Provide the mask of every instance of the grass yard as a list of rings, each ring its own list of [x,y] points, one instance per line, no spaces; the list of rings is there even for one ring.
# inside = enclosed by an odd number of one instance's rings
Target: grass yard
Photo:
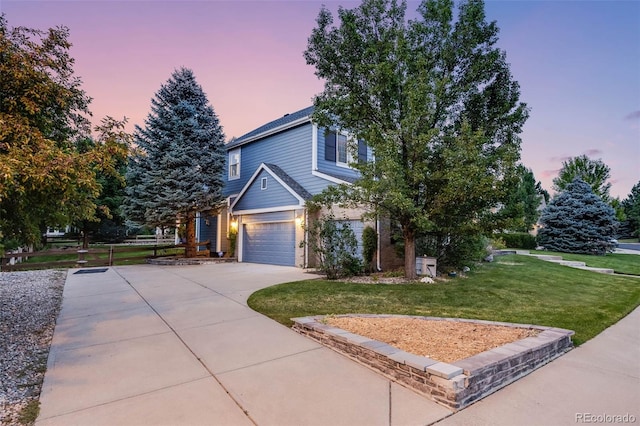
[[[291,326],[290,318],[311,315],[358,313],[398,314],[476,319],[551,326],[575,330],[574,343],[579,346],[625,316],[640,304],[640,278],[606,275],[567,267],[525,256],[511,255],[498,257],[494,263],[484,264],[463,278],[456,278],[436,284],[409,284],[399,285],[346,283],[319,279],[283,284],[263,289],[251,295],[248,301],[250,307],[287,326]]]
[[[145,263],[146,257],[153,256],[154,245],[145,246],[141,245],[139,246],[114,246],[113,257],[114,264],[121,265],[140,264]],[[28,259],[23,262],[22,269],[29,269],[29,265],[34,264],[36,269],[38,264],[54,262],[74,262],[78,259],[77,246],[66,250],[62,250],[54,252],[50,250],[24,254]],[[85,259],[90,261],[87,266],[94,266],[91,261],[97,261],[101,267],[109,258],[109,245],[91,245],[89,249],[89,253],[85,254]],[[166,256],[184,254],[184,249],[180,248],[157,248],[156,252],[158,256]],[[55,265],[49,265],[39,266],[43,268],[55,267]],[[98,250],[101,252],[94,252]]]
[[[610,253],[604,256],[574,254],[548,251],[530,250],[530,253],[535,254],[554,255],[561,256],[564,260],[585,262],[587,266],[591,267],[606,268],[613,269],[617,274],[640,275],[640,255],[630,254]]]

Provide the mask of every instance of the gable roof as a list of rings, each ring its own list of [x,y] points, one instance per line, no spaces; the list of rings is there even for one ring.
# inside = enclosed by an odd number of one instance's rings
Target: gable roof
[[[274,164],[269,163],[265,163],[265,166],[269,169],[283,181],[288,187],[305,200],[309,200],[313,195],[305,189],[296,181],[287,174],[278,166]]]
[[[225,148],[230,149],[248,143],[255,140],[287,129],[311,120],[310,117],[314,110],[314,106],[310,106],[301,110],[285,115],[262,126],[242,136],[227,144]]]
[[[265,171],[275,178],[282,186],[287,191],[296,198],[300,206],[304,205],[304,203],[312,197],[312,195],[278,166],[273,164],[262,163],[256,170],[252,176],[247,182],[236,198],[233,201],[230,206],[232,212],[237,203],[238,204],[245,194],[254,183],[259,175],[261,171]]]

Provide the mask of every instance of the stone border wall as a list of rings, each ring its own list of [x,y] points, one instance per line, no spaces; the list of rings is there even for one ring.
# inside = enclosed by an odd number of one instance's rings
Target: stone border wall
[[[365,317],[401,317],[431,320],[456,321],[541,330],[536,337],[528,337],[450,364],[434,360],[402,351],[385,343],[370,339],[323,323],[324,316],[294,318],[293,329],[380,372],[386,376],[409,387],[442,405],[454,410],[461,409],[511,383],[563,354],[572,348],[571,336],[575,333],[569,330],[531,325],[474,320],[414,316],[388,315],[354,315],[340,315],[338,316]]]

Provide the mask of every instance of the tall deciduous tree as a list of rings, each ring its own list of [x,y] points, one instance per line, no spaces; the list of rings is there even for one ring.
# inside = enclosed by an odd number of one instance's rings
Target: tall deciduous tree
[[[622,205],[626,218],[625,225],[631,235],[637,238],[640,237],[640,181],[634,185],[626,199],[622,201]]]
[[[97,237],[102,229],[101,237],[105,239],[117,239],[115,235],[107,235],[119,227],[120,237],[124,240],[124,220],[121,209],[125,192],[125,174],[129,150],[132,144],[132,135],[124,130],[128,119],[118,120],[108,116],[102,120],[100,125],[95,127],[96,137],[87,138],[79,143],[79,152],[84,153],[98,151],[102,151],[104,155],[96,159],[94,166],[95,177],[98,184],[98,191],[93,198],[95,209],[94,215],[82,217],[72,224],[81,230],[83,238],[83,248],[88,248],[90,233]]]
[[[317,76],[325,81],[324,91],[316,97],[314,118],[322,125],[346,129],[367,142],[375,157],[375,162],[353,164],[361,173],[361,178],[349,191],[352,200],[370,204],[376,213],[397,219],[402,229],[405,254],[405,277],[415,277],[415,238],[419,233],[436,231],[461,235],[481,232],[489,228],[490,209],[505,201],[507,190],[512,185],[520,150],[519,134],[528,116],[528,109],[519,100],[519,85],[512,79],[505,52],[496,47],[498,28],[495,22],[486,22],[483,1],[463,1],[454,20],[453,0],[423,0],[418,10],[418,18],[408,22],[405,16],[406,4],[393,0],[365,0],[355,9],[338,9],[340,24],[334,27],[332,14],[325,8],[321,9],[304,54],[308,64],[315,66]]]
[[[510,194],[504,208],[500,210],[500,215],[502,215],[508,223],[507,229],[519,232],[527,232],[531,230],[536,223],[540,214],[538,209],[544,198],[540,182],[536,182],[533,172],[521,164],[517,167],[518,179],[514,188]]]
[[[217,117],[206,96],[191,70],[182,68],[175,71],[152,99],[151,111],[146,120],[144,128],[137,126],[134,138],[139,150],[131,159],[127,173],[127,196],[125,200],[125,213],[131,221],[150,226],[174,226],[179,219],[186,225],[187,243],[186,256],[195,257],[195,221],[196,213],[220,208],[223,203],[222,191],[225,162],[224,153],[224,134]]]
[[[584,154],[570,159],[562,163],[562,167],[557,177],[553,179],[553,189],[558,192],[564,191],[568,185],[572,183],[575,178],[579,178],[591,186],[594,194],[598,196],[604,201],[610,203],[609,191],[612,183],[607,182],[610,177],[610,169],[601,159],[593,160]]]
[[[87,118],[90,99],[81,88],[81,80],[74,75],[73,66],[74,61],[69,54],[68,28],[60,27],[43,31],[21,27],[9,28],[3,14],[0,23],[0,238],[13,239],[24,245],[38,244],[47,226],[65,226],[76,220],[91,219],[95,216],[96,207],[95,200],[101,188],[95,176],[100,168],[107,170],[112,166],[113,152],[119,152],[121,146],[108,139],[88,150],[81,150],[78,141],[89,136],[90,126]]]
[[[591,185],[576,177],[573,182],[568,185],[565,190],[554,198],[541,215],[540,222],[542,226],[537,235],[538,243],[550,250],[571,253],[598,254],[602,255],[613,248],[611,241],[614,237],[617,225],[614,210],[597,195],[592,190]]]

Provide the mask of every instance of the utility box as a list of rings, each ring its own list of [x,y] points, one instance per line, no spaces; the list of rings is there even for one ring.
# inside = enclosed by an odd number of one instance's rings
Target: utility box
[[[436,275],[437,263],[437,259],[433,257],[427,257],[421,256],[423,257],[416,257],[416,271],[417,275],[427,275],[431,277],[435,277]]]

